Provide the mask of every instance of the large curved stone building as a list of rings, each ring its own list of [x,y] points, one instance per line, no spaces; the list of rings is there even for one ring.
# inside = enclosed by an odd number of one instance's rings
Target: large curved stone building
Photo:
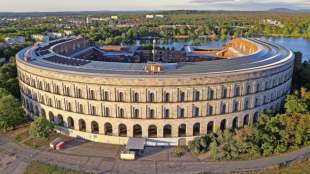
[[[157,48],[153,55],[151,50],[144,50],[136,46],[128,47],[119,47],[113,46],[98,48],[92,43],[82,38],[66,38],[24,49],[18,53],[16,59],[23,103],[27,113],[33,117],[43,116],[58,126],[60,131],[71,136],[83,138],[98,142],[117,144],[125,144],[129,137],[144,137],[148,145],[175,145],[186,142],[196,136],[203,135],[219,129],[233,129],[247,125],[257,121],[260,112],[267,110],[276,112],[280,109],[285,97],[290,91],[294,60],[293,52],[280,46],[255,39],[247,39],[239,38],[233,40],[220,49],[204,49],[196,47],[185,47],[180,50]],[[158,63],[147,63],[153,59]]]

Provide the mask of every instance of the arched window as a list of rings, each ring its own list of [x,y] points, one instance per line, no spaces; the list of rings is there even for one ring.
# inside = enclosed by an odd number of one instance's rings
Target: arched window
[[[119,110],[119,116],[118,114],[119,118],[124,118],[124,110],[125,109],[121,108]]]
[[[119,92],[119,102],[124,102],[124,96],[123,92]]]
[[[99,127],[97,122],[96,121],[92,121],[91,124],[91,130],[93,134],[99,134]]]
[[[134,109],[133,114],[133,118],[137,119],[138,117],[139,119],[139,109]]]
[[[245,115],[243,121],[243,126],[247,126],[249,123],[249,115]]]
[[[79,122],[79,131],[86,132],[86,124],[84,120],[82,119],[80,119]]]
[[[170,102],[170,94],[169,93],[165,93],[164,103],[165,102]]]
[[[156,138],[157,136],[157,127],[154,125],[150,125],[148,129],[148,137],[151,138]]]
[[[70,129],[75,129],[74,126],[74,121],[72,117],[68,117],[67,120],[69,130]]]
[[[54,115],[52,112],[49,112],[49,121],[53,123],[54,123],[55,120]]]
[[[67,111],[73,112],[72,111],[72,106],[70,102],[68,102],[67,105]]]
[[[89,99],[94,100],[95,100],[95,94],[94,90],[90,90],[89,95]]]
[[[210,121],[207,126],[207,134],[213,133],[214,122],[212,121]]]
[[[193,108],[192,113],[192,117],[198,117],[199,115],[199,108],[195,106],[193,106],[192,110]]]
[[[78,98],[82,98],[82,93],[81,89],[77,89],[76,92],[76,97]]]
[[[139,102],[139,94],[138,93],[134,93],[134,102]]]
[[[240,96],[240,88],[241,87],[237,86],[236,85],[234,93],[235,91],[234,95],[235,93],[235,97]]]
[[[109,93],[110,92],[106,91],[105,90],[103,100],[108,101],[109,101]]]
[[[207,116],[209,116],[213,115],[213,106],[212,106],[208,104],[207,109]]]
[[[91,112],[89,113],[92,115],[97,115],[96,111],[96,107],[95,106],[91,106],[90,109]]]
[[[238,101],[234,101],[233,108],[233,112],[238,112],[239,108],[239,102]]]
[[[222,87],[222,98],[227,98],[227,88],[226,87]]]
[[[166,139],[167,138],[171,137],[172,132],[171,129],[171,125],[165,125],[163,129],[163,135]]]
[[[110,115],[110,110],[107,106],[105,109],[105,117],[109,117]]]
[[[164,118],[169,118],[170,117],[170,113],[169,109],[165,109],[164,116]]]
[[[155,113],[154,109],[149,109],[149,118],[151,119],[155,118]]]
[[[225,128],[226,130],[226,119],[225,119],[221,121],[220,125],[220,129],[223,131]]]
[[[213,100],[214,98],[214,90],[210,88],[208,90],[208,100]]]
[[[64,126],[63,116],[60,114],[57,116],[57,125],[62,126]]]
[[[83,105],[81,103],[79,106],[79,113],[83,113],[84,112]]]
[[[200,99],[200,92],[198,91],[194,91],[193,101],[199,101]]]
[[[149,93],[148,100],[148,102],[154,102],[154,97],[155,99],[154,94],[155,93]]]
[[[177,114],[178,118],[184,118],[184,108],[178,107],[178,109]]]
[[[41,116],[45,118],[46,118],[46,113],[44,109],[41,109]]]
[[[185,93],[184,92],[180,92],[179,98],[179,102],[184,102],[185,100]]]
[[[249,85],[247,85],[246,93],[247,95],[251,93],[251,86]]]
[[[111,123],[105,123],[104,128],[104,134],[107,135],[111,136],[113,133],[113,129]]]
[[[122,137],[126,137],[127,135],[127,129],[126,125],[122,124],[120,124],[119,127],[119,136]]]
[[[186,125],[185,124],[181,124],[178,129],[178,136],[181,137],[185,137],[186,135]]]
[[[137,137],[138,138],[142,137],[142,127],[139,125],[137,124],[133,126],[133,137]]]
[[[238,127],[238,117],[236,117],[233,119],[232,128],[233,129],[237,129]]]
[[[221,114],[225,114],[226,112],[226,105],[227,104],[223,103],[221,105]]]
[[[199,136],[200,134],[200,123],[195,123],[193,127],[193,136]]]

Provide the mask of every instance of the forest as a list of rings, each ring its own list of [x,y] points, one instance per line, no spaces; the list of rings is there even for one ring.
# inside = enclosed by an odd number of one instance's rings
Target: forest
[[[33,18],[32,20],[21,18],[19,21],[0,24],[1,27],[0,32],[0,43],[6,36],[19,35],[24,35],[29,40],[31,40],[31,34],[40,34],[46,31],[52,31],[61,32],[67,28],[71,29],[78,35],[84,36],[96,42],[101,45],[126,43],[131,44],[138,38],[149,36],[158,37],[165,41],[174,40],[192,40],[194,44],[198,44],[202,41],[209,40],[227,39],[240,36],[245,37],[274,36],[299,37],[310,38],[310,13],[294,12],[296,13],[264,12],[204,11],[166,11],[162,12],[149,12],[156,14],[163,14],[164,18],[145,19],[145,13],[119,13],[88,16],[49,16],[45,18]],[[86,18],[100,18],[105,19],[109,17],[108,15],[119,15],[119,20],[110,20],[94,21],[90,23],[86,23]]]

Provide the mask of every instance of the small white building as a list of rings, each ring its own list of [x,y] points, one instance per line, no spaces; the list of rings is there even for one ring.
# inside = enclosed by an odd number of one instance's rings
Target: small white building
[[[149,19],[153,19],[154,17],[154,15],[146,15],[146,18]]]
[[[50,38],[49,40],[49,36],[40,34],[34,34],[31,36],[32,38],[33,39],[37,42],[45,42],[43,43],[49,42]]]
[[[160,18],[164,18],[164,15],[160,14],[154,14],[156,15],[149,14],[145,16],[147,17],[145,18],[149,19]]]
[[[63,37],[63,33],[57,32],[47,32],[46,35],[50,37],[49,38],[55,39],[62,38]]]
[[[156,14],[155,17],[158,18],[164,18],[164,15],[160,14]]]
[[[75,33],[71,30],[64,30],[65,37],[66,36],[70,36],[74,34]]]
[[[116,20],[120,19],[119,18],[118,16],[111,16],[111,19]]]

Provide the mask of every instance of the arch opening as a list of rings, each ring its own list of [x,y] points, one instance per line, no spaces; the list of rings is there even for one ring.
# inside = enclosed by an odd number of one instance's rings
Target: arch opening
[[[137,124],[133,126],[133,137],[137,138],[141,138],[142,136],[142,127],[139,125]]]
[[[150,127],[149,125],[148,132],[148,137],[151,138],[156,138],[157,136],[157,127],[155,125],[151,125]]]
[[[171,129],[171,125],[165,125],[163,129],[163,135],[166,139],[167,138],[171,137],[172,132]]]

